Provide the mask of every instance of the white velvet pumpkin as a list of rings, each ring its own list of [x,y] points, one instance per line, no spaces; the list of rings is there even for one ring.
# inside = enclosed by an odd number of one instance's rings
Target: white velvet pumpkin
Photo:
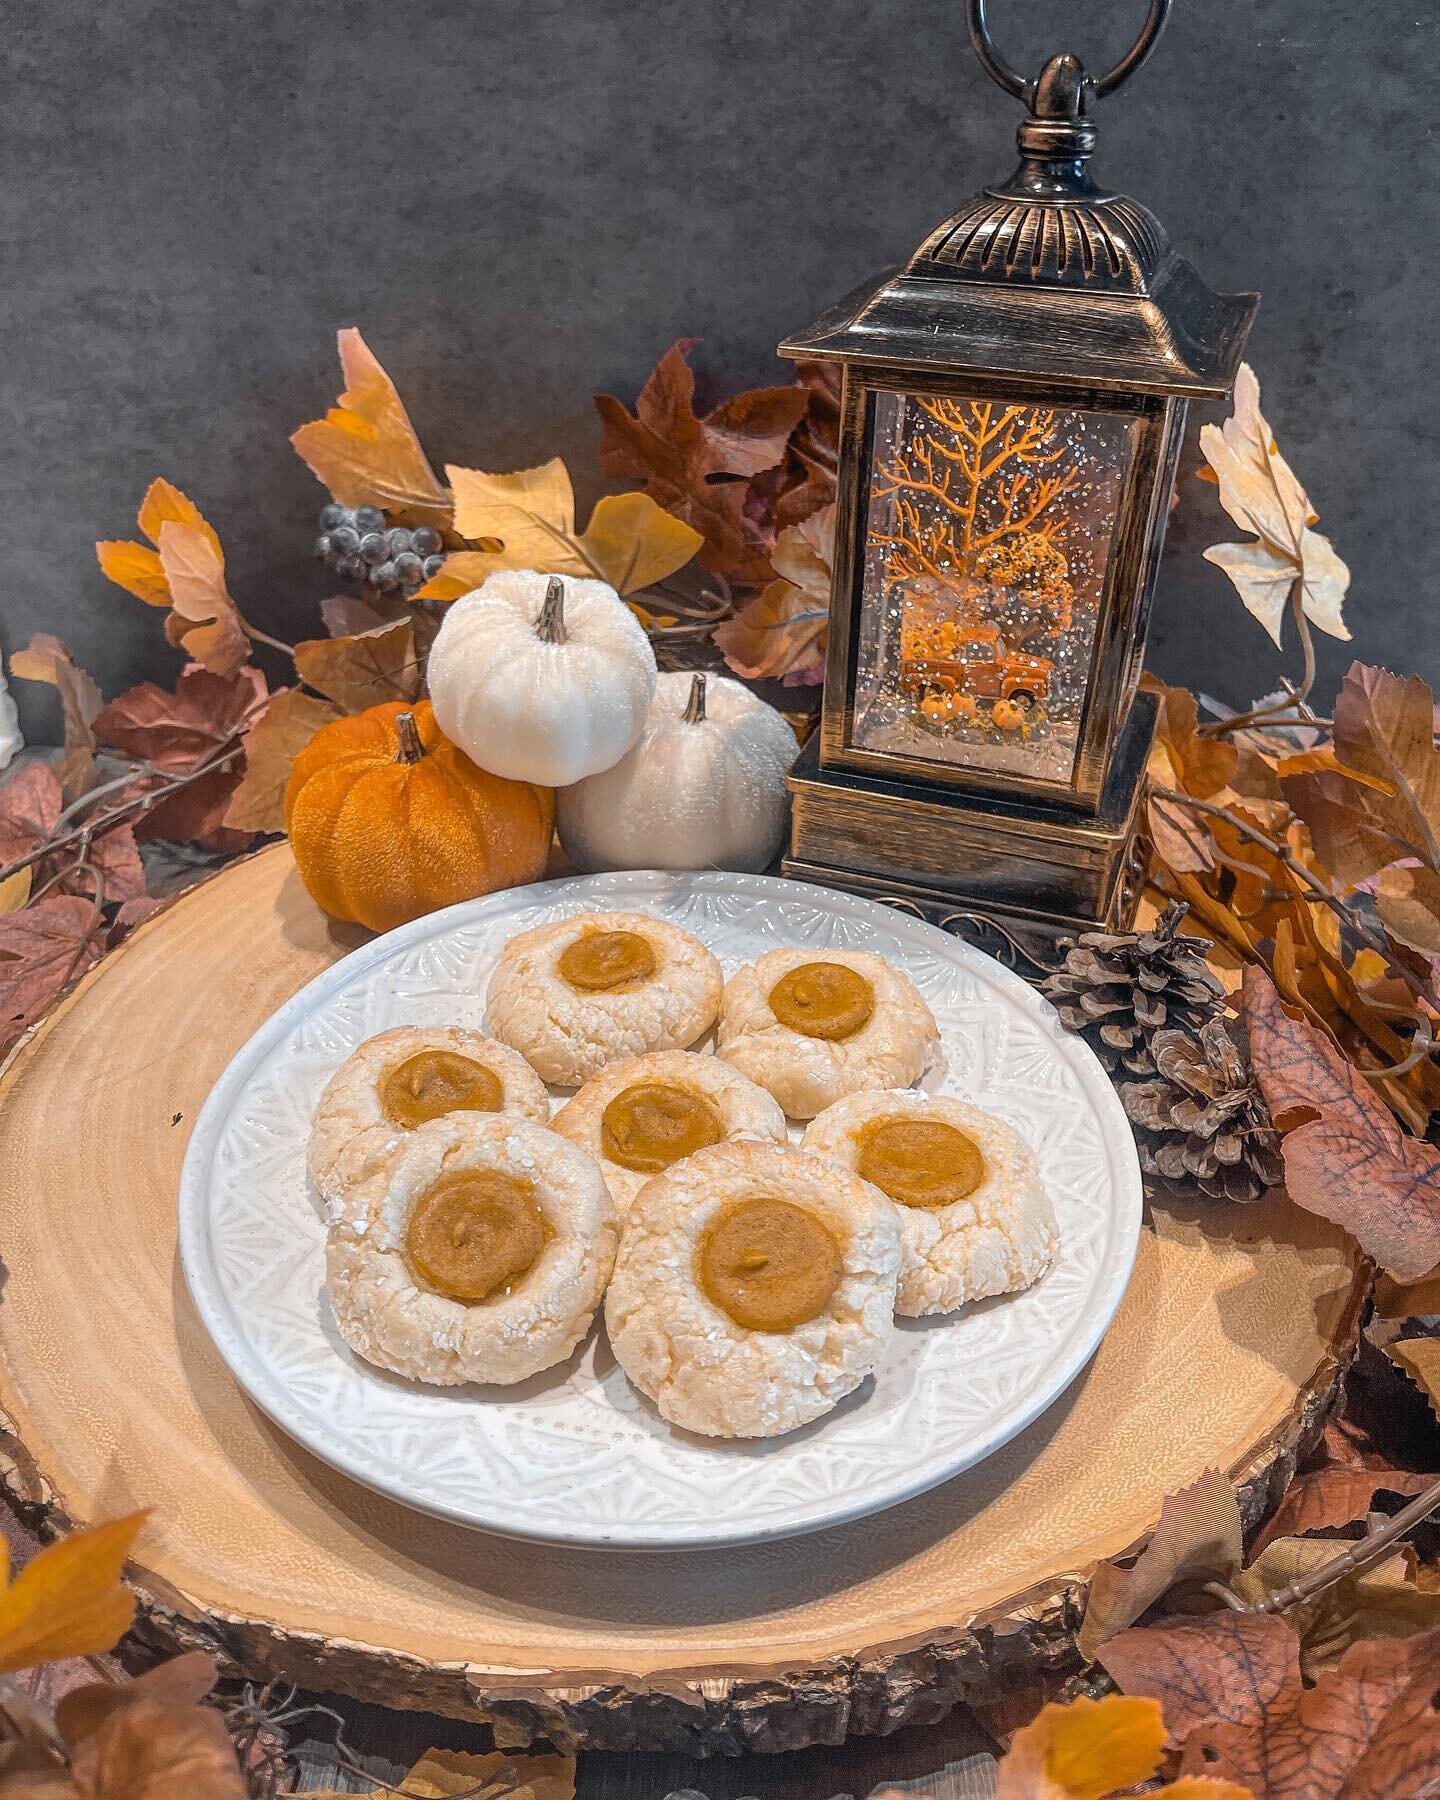
[[[782,715],[735,680],[681,672],[660,675],[643,735],[614,767],[572,786],[558,795],[557,822],[563,848],[579,868],[590,871],[627,868],[764,870],[780,849],[789,812],[785,778],[799,750],[796,737]]]
[[[493,573],[480,588],[450,605],[429,656],[428,685],[439,729],[481,768],[496,775],[549,787],[564,786],[612,766],[640,736],[657,679],[654,655],[643,627],[612,586],[600,581],[518,570]]]

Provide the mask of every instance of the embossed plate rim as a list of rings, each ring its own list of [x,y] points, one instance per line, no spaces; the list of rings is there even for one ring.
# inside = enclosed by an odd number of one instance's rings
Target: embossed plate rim
[[[911,1499],[982,1461],[1037,1419],[1081,1375],[1102,1339],[1128,1286],[1138,1248],[1143,1192],[1133,1137],[1114,1087],[1088,1046],[1061,1028],[1052,1008],[1014,972],[975,947],[901,911],[864,898],[778,877],[711,871],[688,874],[637,871],[563,878],[503,891],[425,916],[350,952],[284,1003],[235,1054],[204,1102],[186,1153],[179,1190],[179,1243],[182,1267],[198,1314],[233,1376],[254,1404],[303,1447],[356,1481],[407,1505],[465,1526],[529,1540],[603,1549],[665,1550],[711,1548],[767,1541],[840,1525]],[[364,1452],[297,1404],[238,1326],[236,1311],[211,1253],[211,1169],[235,1101],[257,1069],[331,999],[416,945],[533,908],[582,902],[640,909],[678,897],[709,893],[804,904],[870,927],[997,988],[1044,1032],[1059,1059],[1069,1065],[1101,1130],[1112,1172],[1109,1253],[1094,1272],[1093,1317],[1062,1340],[1049,1373],[1018,1406],[945,1458],[921,1464],[878,1491],[812,1503],[761,1523],[715,1519],[701,1528],[653,1530],[603,1518],[583,1527],[516,1522],[512,1501],[451,1506],[365,1460]]]

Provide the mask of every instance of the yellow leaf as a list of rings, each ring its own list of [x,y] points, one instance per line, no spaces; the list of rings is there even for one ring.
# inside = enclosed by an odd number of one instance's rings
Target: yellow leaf
[[[218,536],[188,496],[164,479],[156,477],[142,500],[137,519],[139,529],[158,547],[161,527],[168,522],[198,527],[206,534],[218,557],[222,554]]]
[[[59,1658],[100,1654],[112,1649],[134,1620],[135,1600],[121,1581],[121,1571],[132,1544],[147,1515],[142,1512],[75,1533],[41,1550],[0,1596],[0,1672],[8,1673]],[[0,1573],[8,1577],[8,1557],[0,1549]]]
[[[341,707],[292,687],[273,696],[245,737],[245,774],[230,799],[224,822],[229,829],[275,833],[284,830],[284,793],[294,759],[321,727],[342,716]]]
[[[1047,1704],[1032,1723],[1015,1733],[1008,1753],[999,1764],[995,1800],[1098,1800],[1145,1780],[1155,1772],[1163,1756],[1166,1734],[1160,1705],[1156,1700],[1114,1695],[1097,1702],[1081,1698],[1068,1705]]]
[[[336,500],[347,507],[374,503],[396,517],[445,529],[450,524],[451,498],[434,474],[392,381],[355,328],[346,328],[337,335],[346,388],[324,419],[302,425],[291,437],[293,447]]]
[[[447,556],[441,570],[410,597],[415,600],[451,601],[462,597],[481,585],[491,572],[506,565],[496,559],[496,554],[489,551],[468,550],[453,553]]]
[[[509,1800],[573,1800],[575,1788],[575,1759],[558,1755],[532,1755],[497,1752],[475,1754],[432,1748],[421,1757],[401,1783],[405,1794],[419,1800],[445,1800],[495,1783],[506,1769],[513,1771],[513,1782],[496,1786],[495,1795]],[[341,1795],[337,1789],[299,1793],[294,1800],[357,1800],[355,1795]],[[366,1790],[358,1800],[380,1800],[386,1790]]]
[[[1386,1353],[1422,1390],[1436,1414],[1440,1417],[1440,1338],[1416,1338],[1396,1341],[1386,1347]]]
[[[18,870],[0,884],[0,915],[18,911],[28,902],[32,885],[32,869],[27,867]]]
[[[159,555],[155,550],[134,541],[97,541],[96,548],[99,565],[108,578],[148,605],[169,607],[170,593]]]
[[[701,533],[666,511],[647,494],[637,492],[602,497],[594,507],[587,529],[579,543],[585,558],[620,594],[629,594],[665,579],[691,560],[705,542]]]
[[[564,461],[557,457],[542,465],[506,473],[491,473],[447,465],[446,473],[454,492],[454,529],[467,540],[496,539],[503,546],[491,569],[531,568],[557,574],[594,577],[599,573],[576,548],[573,485]]]
[[[1252,1790],[1228,1780],[1191,1776],[1167,1785],[1151,1793],[1148,1800],[1256,1800]]]
[[[1259,409],[1259,384],[1249,364],[1242,364],[1234,388],[1235,414],[1221,426],[1207,425],[1200,432],[1200,445],[1217,478],[1221,505],[1234,522],[1256,535],[1249,543],[1212,546],[1203,555],[1228,574],[1246,607],[1279,646],[1285,608],[1298,580],[1302,610],[1317,628],[1343,641],[1351,636],[1341,617],[1350,572],[1327,538],[1311,529],[1316,516],[1303,489],[1276,447],[1270,428]]]
[[[225,676],[233,675],[248,658],[250,645],[226,586],[223,556],[208,526],[165,520],[158,527],[160,556],[173,610],[166,624],[167,637],[210,671]]]

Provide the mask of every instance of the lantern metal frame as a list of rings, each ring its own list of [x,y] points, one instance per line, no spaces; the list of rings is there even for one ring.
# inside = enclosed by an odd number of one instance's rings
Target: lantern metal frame
[[[1050,58],[1034,81],[1023,80],[994,49],[983,0],[967,0],[971,35],[986,71],[1030,107],[1017,132],[1021,162],[1010,178],[973,196],[927,237],[904,266],[856,290],[779,347],[791,359],[836,361],[843,370],[835,540],[826,676],[819,728],[791,777],[795,805],[787,872],[871,892],[887,881],[929,910],[976,901],[1033,922],[1114,922],[1134,911],[1135,822],[1156,707],[1138,687],[1148,620],[1189,400],[1229,396],[1259,296],[1211,291],[1143,206],[1097,186],[1088,167],[1096,136],[1090,101],[1113,91],[1144,62],[1164,25],[1171,0],[1151,0],[1140,38],[1116,67],[1093,79],[1069,53]],[[1131,425],[1127,458],[1117,490],[1069,777],[990,768],[871,748],[855,740],[877,395],[891,394],[998,402],[1123,418]],[[890,863],[877,837],[886,808],[896,830]],[[1010,886],[995,845],[1010,845]],[[1053,880],[1036,874],[1036,858],[1049,865]]]

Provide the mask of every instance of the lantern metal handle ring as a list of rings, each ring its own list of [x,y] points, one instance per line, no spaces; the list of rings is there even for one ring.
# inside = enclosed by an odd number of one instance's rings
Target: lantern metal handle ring
[[[995,47],[986,16],[987,0],[967,0],[967,17],[971,39],[980,62],[996,83],[1013,96],[1031,106],[1039,83],[1022,77],[1004,59]],[[1127,53],[1103,76],[1083,78],[1085,96],[1106,97],[1126,81],[1147,59],[1159,38],[1168,16],[1172,0],[1149,0],[1147,15],[1138,38]]]

